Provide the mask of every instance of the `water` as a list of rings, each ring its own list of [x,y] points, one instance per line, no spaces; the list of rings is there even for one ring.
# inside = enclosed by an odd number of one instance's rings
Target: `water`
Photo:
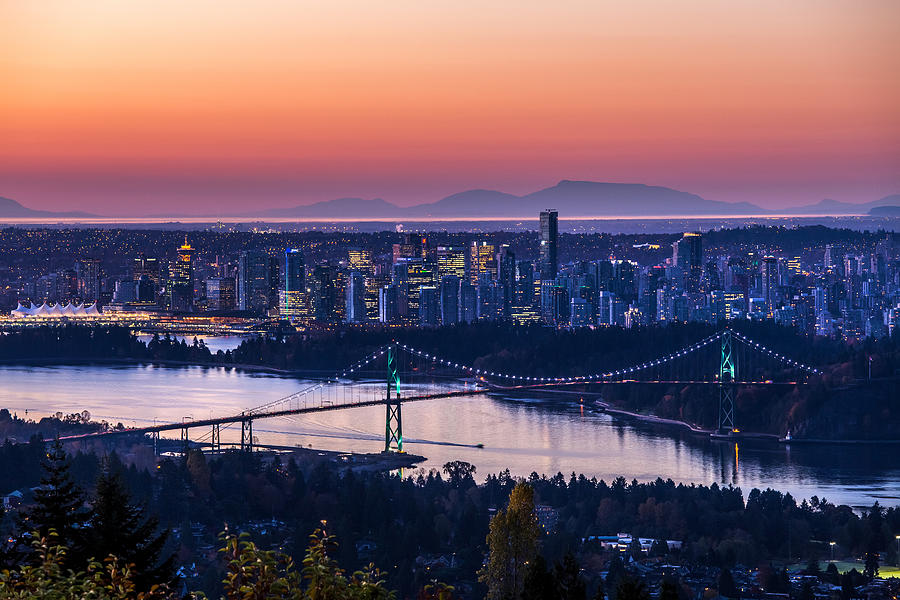
[[[876,500],[885,505],[900,505],[900,464],[896,460],[898,446],[784,446],[764,442],[735,444],[711,441],[675,430],[615,419],[566,399],[497,398],[481,396],[409,403],[402,406],[406,451],[428,457],[421,469],[438,468],[448,460],[464,460],[477,465],[479,478],[509,468],[513,475],[582,473],[609,481],[618,476],[645,481],[661,477],[685,483],[738,485],[746,492],[755,487],[770,487],[792,493],[796,498],[823,497],[837,503],[866,507]],[[93,418],[133,426],[178,421],[185,417],[199,419],[233,414],[301,390],[308,381],[264,373],[239,372],[220,367],[89,366],[0,366],[1,406],[36,419],[52,413],[90,411]],[[262,443],[375,453],[383,448],[384,408],[367,407],[301,416],[255,421],[254,432]],[[239,440],[239,425],[221,429],[223,442]],[[209,433],[195,429],[195,438]]]

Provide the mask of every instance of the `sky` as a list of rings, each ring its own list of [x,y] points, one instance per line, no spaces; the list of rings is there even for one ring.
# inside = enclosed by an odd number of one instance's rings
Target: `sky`
[[[831,199],[861,202],[900,192],[900,3],[895,0],[740,0],[516,1],[420,0],[299,2],[295,0],[43,0],[39,2],[0,1],[0,194],[33,208],[125,215],[178,213],[216,215],[257,208],[288,207],[341,197],[381,198],[402,205],[430,202],[466,189],[485,188],[522,194],[571,179],[667,185],[717,201],[749,201],[772,209]]]

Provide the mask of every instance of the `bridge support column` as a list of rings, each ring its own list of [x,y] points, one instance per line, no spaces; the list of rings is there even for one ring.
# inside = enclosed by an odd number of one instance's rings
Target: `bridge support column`
[[[212,425],[211,440],[211,451],[214,453],[221,453],[220,423]]]
[[[153,447],[154,456],[159,456],[158,444],[159,446],[159,431],[152,431],[151,436]]]
[[[189,431],[188,427],[183,427],[181,430],[181,438],[183,453],[186,457],[190,448]]]
[[[253,450],[253,443],[252,420],[248,418],[241,421],[241,451],[252,452]]]
[[[400,382],[397,365],[396,346],[389,346],[387,353],[387,386],[385,402],[386,408],[385,452],[397,451],[403,452],[403,444],[401,410],[401,400],[399,388]]]
[[[721,354],[719,378],[719,403],[718,432],[723,433],[735,431],[734,412],[736,369],[733,352],[733,348],[731,331],[726,329],[723,333],[721,339]]]

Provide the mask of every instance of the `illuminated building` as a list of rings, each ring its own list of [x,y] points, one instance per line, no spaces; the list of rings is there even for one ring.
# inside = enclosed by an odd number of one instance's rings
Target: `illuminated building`
[[[272,290],[277,290],[278,274],[278,264],[266,252],[257,250],[242,251],[239,257],[237,285],[238,305],[239,310],[263,314],[275,304],[273,296],[278,296]]]
[[[348,251],[348,266],[351,271],[358,271],[362,273],[366,276],[370,276],[374,274],[374,267],[372,257],[372,251],[368,249],[350,248]]]
[[[469,277],[470,281],[473,286],[478,285],[481,280],[486,276],[490,279],[495,279],[497,274],[497,268],[494,245],[483,242],[473,241],[469,248],[469,260],[470,270]]]
[[[461,281],[459,288],[459,296],[458,300],[459,310],[459,322],[470,323],[476,321],[478,314],[478,295],[476,287],[466,281]]]
[[[554,210],[548,209],[540,213],[540,245],[539,252],[540,272],[542,280],[551,280],[557,277],[558,270],[558,257],[557,253],[558,235],[558,212]]]
[[[379,288],[379,321],[383,323],[395,323],[399,321],[400,317],[398,306],[398,293],[397,286],[393,285],[387,285]]]
[[[466,257],[464,247],[454,246],[438,246],[436,249],[436,259],[438,276],[441,280],[444,276],[452,275],[461,280],[465,278],[466,268]]]
[[[516,264],[516,287],[514,297],[514,304],[519,307],[530,306],[534,306],[535,290],[534,265],[532,261],[518,261]]]
[[[368,319],[365,300],[366,288],[366,279],[364,274],[359,271],[351,271],[347,277],[346,294],[346,321],[352,323],[365,323]]]
[[[298,249],[288,248],[285,252],[285,266],[284,287],[282,307],[282,316],[292,320],[308,316],[306,297],[306,271],[304,258],[302,252]]]
[[[392,250],[392,261],[395,265],[401,259],[426,259],[428,248],[426,236],[420,234],[410,233],[405,233],[403,242],[398,244],[394,244]]]
[[[170,267],[167,294],[169,309],[175,311],[189,311],[193,308],[194,294],[193,261],[194,249],[186,242],[177,249],[175,261]]]
[[[206,279],[206,293],[208,309],[214,311],[233,311],[236,307],[236,283],[233,277],[215,277]]]
[[[593,325],[593,309],[590,303],[584,298],[577,297],[570,300],[570,311],[569,320],[570,326],[574,328],[583,327],[587,327]]]
[[[681,239],[673,243],[673,264],[681,271],[684,282],[684,289],[690,292],[699,291],[703,275],[703,263],[702,238],[700,233],[686,232]]]
[[[79,296],[83,302],[89,302],[93,303],[98,301],[100,296],[100,260],[95,258],[85,258],[77,261],[76,266],[78,297]]]
[[[762,288],[766,317],[770,319],[773,315],[775,306],[778,280],[778,268],[777,259],[773,256],[766,256],[763,258],[762,281]]]

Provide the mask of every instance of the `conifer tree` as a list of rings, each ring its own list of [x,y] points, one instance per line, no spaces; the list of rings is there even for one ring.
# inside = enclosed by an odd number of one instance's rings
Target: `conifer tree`
[[[85,506],[85,498],[83,492],[74,482],[70,472],[70,462],[58,436],[45,456],[40,484],[34,493],[34,504],[26,513],[22,527],[25,531],[37,531],[43,537],[47,537],[51,530],[55,532],[58,543],[71,549],[67,561],[67,566],[74,566],[73,561],[77,562],[84,540],[84,525],[90,516]]]
[[[142,507],[134,503],[119,473],[107,464],[97,481],[95,498],[93,504],[94,513],[87,531],[85,555],[97,559],[111,555],[130,566],[135,585],[138,590],[149,590],[153,584],[166,584],[172,582],[174,567],[174,554],[164,558],[162,553],[169,535],[168,531],[159,532],[158,518],[146,515]]]

